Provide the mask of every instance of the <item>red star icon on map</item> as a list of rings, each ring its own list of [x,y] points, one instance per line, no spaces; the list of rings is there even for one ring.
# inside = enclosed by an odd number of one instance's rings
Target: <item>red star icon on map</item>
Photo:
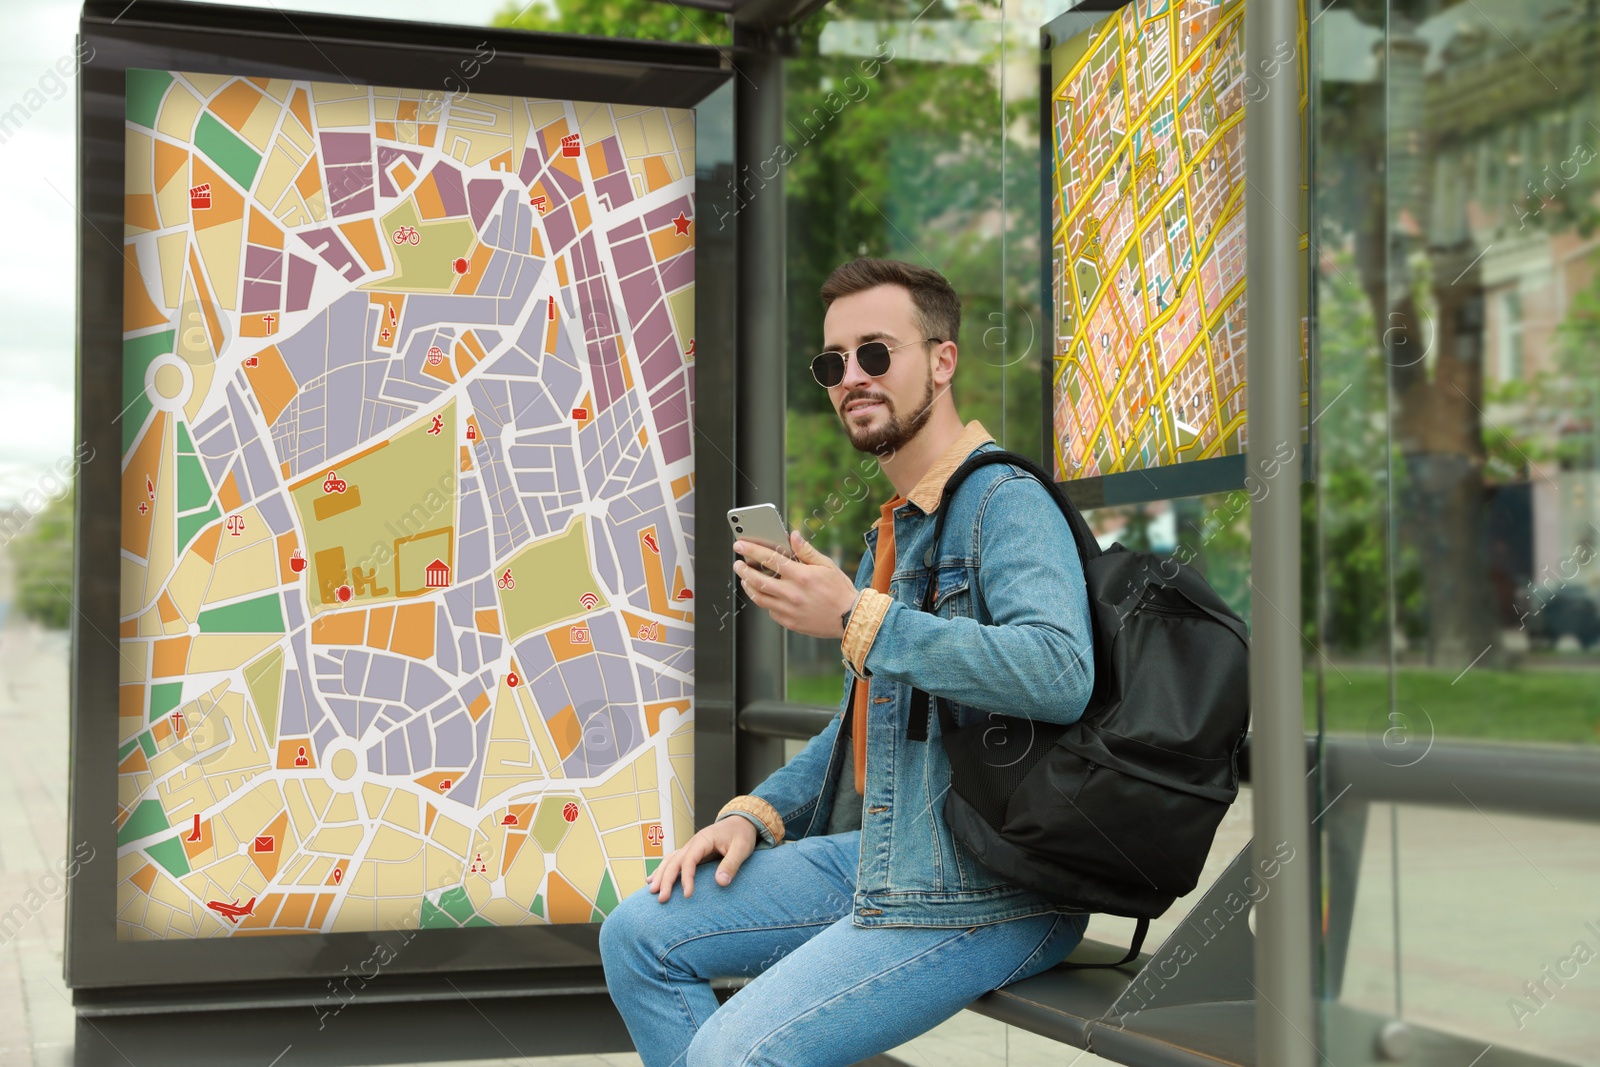
[[[672,221],[675,227],[675,235],[687,235],[691,220],[681,211]]]

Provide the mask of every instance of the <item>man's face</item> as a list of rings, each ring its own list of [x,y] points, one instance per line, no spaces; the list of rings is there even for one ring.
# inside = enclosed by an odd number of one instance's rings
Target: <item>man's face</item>
[[[931,416],[935,396],[934,361],[916,319],[911,293],[897,285],[883,285],[836,299],[827,311],[824,324],[824,348],[850,354],[842,382],[827,391],[854,449],[878,455],[884,461],[915,437]],[[863,372],[853,354],[855,348],[866,341],[882,341],[892,349],[889,371],[875,378]]]

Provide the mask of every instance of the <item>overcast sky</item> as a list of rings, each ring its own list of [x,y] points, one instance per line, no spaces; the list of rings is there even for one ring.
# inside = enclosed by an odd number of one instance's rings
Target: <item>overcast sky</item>
[[[6,6],[5,32],[0,34],[0,113],[24,102],[29,91],[43,89],[44,102],[0,148],[0,243],[8,252],[0,260],[0,298],[3,317],[0,346],[0,502],[14,500],[37,482],[40,470],[72,452],[75,414],[73,347],[75,306],[74,208],[75,184],[75,87],[68,86],[51,100],[50,70],[60,58],[73,56],[79,7],[75,0],[29,0]],[[322,0],[315,5],[324,12],[486,25],[505,0]],[[294,9],[309,5],[248,1],[240,6]]]

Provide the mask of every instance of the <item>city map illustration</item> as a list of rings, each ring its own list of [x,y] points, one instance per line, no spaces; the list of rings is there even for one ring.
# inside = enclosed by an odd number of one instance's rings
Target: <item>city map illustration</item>
[[[125,940],[599,921],[693,832],[694,113],[681,110],[133,69],[128,73],[124,269],[117,933]]]
[[[1091,477],[1243,453],[1248,445],[1245,378],[1245,103],[1271,92],[1296,93],[1304,115],[1303,57],[1306,26],[1302,12],[1298,41],[1281,41],[1261,71],[1245,69],[1243,2],[1136,0],[1052,49],[1054,165],[1052,227],[1054,342],[1052,407],[1056,478]]]

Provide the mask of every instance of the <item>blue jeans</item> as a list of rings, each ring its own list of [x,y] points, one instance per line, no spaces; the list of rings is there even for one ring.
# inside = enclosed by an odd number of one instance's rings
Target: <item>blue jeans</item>
[[[1081,942],[1087,914],[1045,913],[973,927],[855,927],[849,917],[859,862],[860,831],[804,838],[751,853],[726,887],[714,882],[718,856],[696,866],[693,896],[684,897],[681,879],[663,903],[644,886],[621,903],[601,924],[599,943],[607,986],[646,1067],[847,1066],[907,1042],[953,1016],[986,992],[1041,972],[1061,962]],[[710,978],[756,976],[726,1003],[719,1005]]]

